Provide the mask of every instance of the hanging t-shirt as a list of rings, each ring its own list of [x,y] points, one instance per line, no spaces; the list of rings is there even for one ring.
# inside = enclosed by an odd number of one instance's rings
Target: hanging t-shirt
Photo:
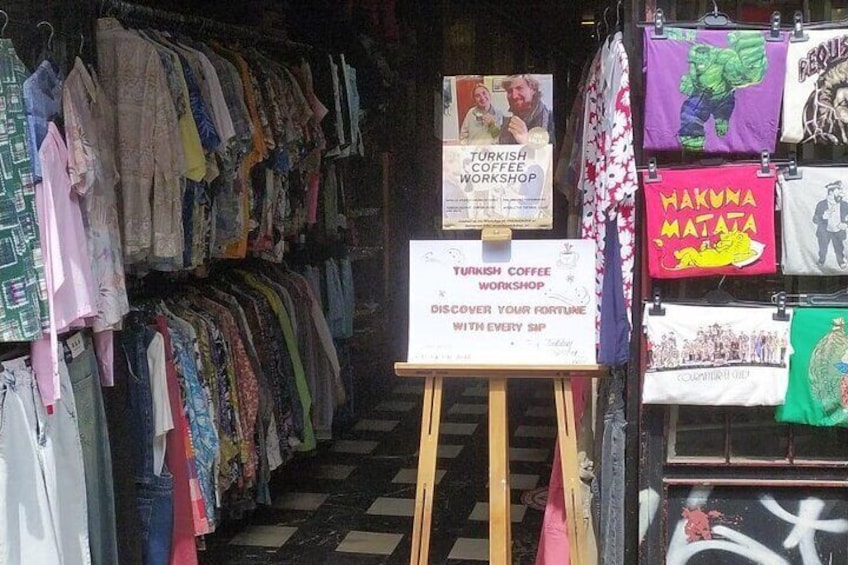
[[[848,168],[824,167],[800,167],[801,179],[791,180],[781,179],[783,241],[788,243],[782,246],[782,261],[784,273],[788,275],[848,275],[848,261],[845,248],[848,227]]]
[[[790,322],[772,319],[777,308],[695,306],[664,304],[665,315],[650,315],[647,311],[644,320],[648,346],[647,371],[644,378],[642,399],[644,403],[726,406],[778,405],[783,403],[788,385],[789,342]]]
[[[752,275],[776,272],[774,210],[775,176],[758,176],[759,165],[740,165],[686,170],[660,170],[658,181],[651,181],[645,172],[643,176],[647,222],[649,272],[652,278],[678,278],[717,275]]]
[[[653,39],[653,30],[646,27],[644,45],[646,80],[644,147],[649,150],[684,150],[713,153],[759,153],[764,150],[774,151],[777,137],[781,90],[785,72],[787,41],[769,42],[766,31],[665,28],[666,39]]]
[[[784,97],[781,141],[788,143],[809,142],[840,145],[848,143],[848,89],[845,85],[848,77],[848,59],[845,54],[848,30],[813,30],[805,31],[810,40],[791,43],[788,50],[784,90]]]
[[[789,385],[784,405],[777,409],[776,420],[783,422],[822,426],[848,426],[848,336],[845,330],[848,309],[824,308],[800,308],[795,310],[791,327],[791,346],[794,351],[790,359]]]

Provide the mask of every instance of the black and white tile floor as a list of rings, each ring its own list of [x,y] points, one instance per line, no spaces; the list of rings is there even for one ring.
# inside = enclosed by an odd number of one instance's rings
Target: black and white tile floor
[[[228,524],[207,540],[207,548],[201,555],[202,565],[311,564],[405,564],[409,561],[423,382],[403,379],[389,395],[347,433],[308,458],[298,459],[276,473],[271,488],[276,498],[272,508],[260,508],[244,521]],[[487,389],[484,383],[448,381],[444,392],[433,531],[431,542],[431,564],[478,563],[488,561],[487,410]],[[510,444],[514,564],[533,564],[542,521],[545,493],[541,492],[535,498],[526,494],[548,483],[555,433],[552,384],[517,380],[510,384]],[[537,501],[529,507],[522,503],[522,494]]]

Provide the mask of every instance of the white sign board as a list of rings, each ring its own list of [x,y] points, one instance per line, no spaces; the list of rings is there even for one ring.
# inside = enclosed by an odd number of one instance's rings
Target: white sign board
[[[596,363],[595,342],[595,247],[593,242],[585,240],[516,240],[504,245],[491,245],[478,240],[410,241],[410,307],[408,363],[526,365],[584,365]]]

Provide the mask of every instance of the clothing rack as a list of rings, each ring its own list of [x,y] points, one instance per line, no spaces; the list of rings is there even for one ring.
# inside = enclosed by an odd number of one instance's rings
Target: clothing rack
[[[119,19],[136,20],[143,20],[156,23],[175,25],[187,33],[193,31],[214,35],[223,39],[235,39],[276,45],[299,52],[309,52],[314,48],[310,45],[290,40],[284,30],[278,30],[256,31],[239,26],[225,23],[199,16],[183,14],[136,4],[120,0],[101,0],[101,15],[113,15]]]

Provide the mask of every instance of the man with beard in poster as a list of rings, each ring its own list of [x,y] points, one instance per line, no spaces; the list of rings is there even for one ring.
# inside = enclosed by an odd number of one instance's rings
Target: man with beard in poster
[[[844,245],[846,238],[846,229],[848,229],[848,203],[843,201],[843,185],[841,181],[835,181],[826,185],[827,194],[826,199],[819,202],[816,206],[813,221],[817,226],[816,233],[818,244],[818,257],[817,266],[822,267],[827,259],[828,246],[832,243],[839,267],[844,269],[846,262]]]
[[[507,95],[511,117],[505,117],[499,139],[499,144],[527,144],[530,136],[529,132],[535,128],[540,128],[548,133],[548,143],[554,143],[554,126],[552,112],[542,103],[542,93],[539,81],[536,76],[528,74],[509,75],[503,79],[502,86]]]

